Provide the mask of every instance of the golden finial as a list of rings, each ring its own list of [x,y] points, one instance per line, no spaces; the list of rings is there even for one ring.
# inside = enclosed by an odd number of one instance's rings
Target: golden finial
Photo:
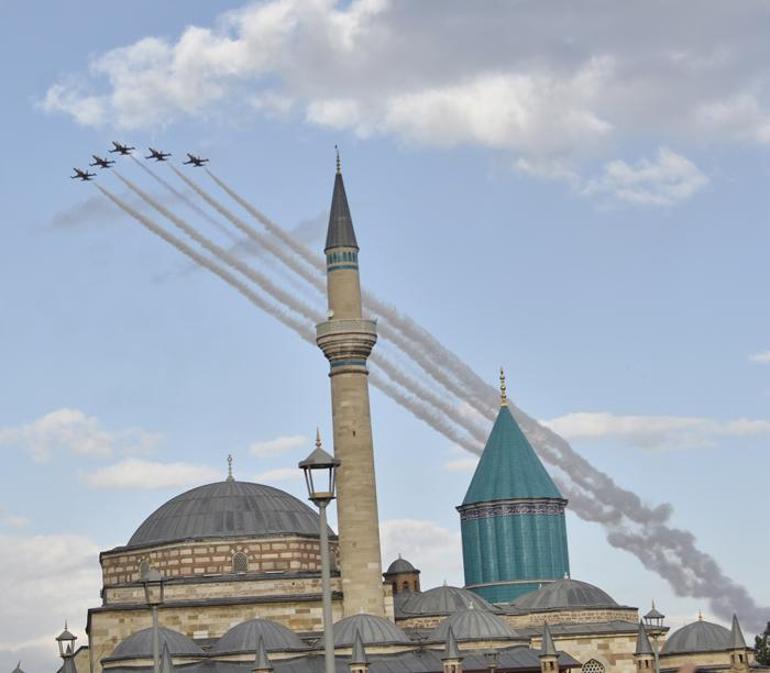
[[[338,174],[341,173],[341,163],[339,149],[337,145],[335,143],[334,149],[335,147],[336,157],[336,171]]]
[[[500,366],[500,406],[502,407],[507,406],[506,383],[504,368]]]
[[[315,443],[316,449],[321,449],[322,445],[321,443],[320,432],[319,428],[317,426],[316,432],[316,436]]]
[[[698,618],[699,621],[703,621],[703,617],[702,610],[699,609]]]
[[[234,481],[233,473],[232,470],[233,458],[231,454],[228,454],[227,458],[228,468],[228,472],[227,481]]]

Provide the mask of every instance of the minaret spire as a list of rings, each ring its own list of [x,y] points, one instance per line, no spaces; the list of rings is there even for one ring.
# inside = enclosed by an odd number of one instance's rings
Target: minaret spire
[[[317,343],[329,361],[332,395],[334,452],[341,465],[337,469],[339,549],[343,599],[343,611],[346,616],[363,612],[380,616],[385,614],[372,434],[369,401],[367,360],[377,339],[375,322],[363,318],[358,262],[358,248],[337,152],[337,163],[325,249],[327,266],[327,286],[329,319],[317,326]]]
[[[500,406],[502,407],[507,406],[507,394],[506,381],[504,369],[501,365],[500,370]]]

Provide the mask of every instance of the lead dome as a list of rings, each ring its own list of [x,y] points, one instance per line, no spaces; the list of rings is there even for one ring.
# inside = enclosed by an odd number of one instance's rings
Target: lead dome
[[[524,610],[531,611],[548,610],[578,607],[619,607],[615,600],[600,588],[585,582],[567,578],[549,583],[538,590],[525,595],[515,602],[515,607]]]
[[[147,628],[134,633],[123,641],[115,648],[110,656],[102,661],[112,661],[130,659],[153,658],[153,628]],[[203,650],[192,640],[183,634],[164,627],[159,627],[160,650],[167,645],[170,655],[177,657],[198,657],[204,654]]]
[[[671,634],[664,644],[661,654],[668,655],[703,652],[723,651],[729,649],[730,639],[730,631],[723,626],[700,619],[679,629]]]
[[[228,480],[194,488],[173,498],[160,507],[142,523],[128,542],[128,547],[139,547],[178,541],[245,536],[260,536],[282,534],[297,534],[318,537],[320,524],[318,514],[307,505],[295,497],[277,488],[260,484]]]
[[[268,651],[294,651],[308,649],[304,642],[293,632],[285,626],[268,619],[256,618],[234,626],[221,637],[212,650],[218,654],[229,654],[254,653],[256,644],[261,637],[265,647]]]

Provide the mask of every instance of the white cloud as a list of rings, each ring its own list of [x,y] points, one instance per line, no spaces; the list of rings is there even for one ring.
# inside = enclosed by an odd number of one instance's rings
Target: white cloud
[[[471,472],[475,470],[478,463],[478,457],[471,457],[467,458],[463,458],[454,460],[447,462],[444,466],[448,471]]]
[[[754,354],[749,357],[750,361],[755,363],[762,364],[770,364],[770,351],[765,351]]]
[[[311,445],[309,438],[303,435],[288,435],[286,436],[280,436],[270,440],[252,443],[249,448],[249,451],[252,455],[263,458],[281,455],[293,450],[303,447],[310,447]]]
[[[674,449],[712,446],[721,437],[744,437],[770,435],[770,421],[745,419],[722,421],[698,417],[615,415],[607,412],[575,412],[542,422],[569,440],[612,440],[643,449]]]
[[[98,419],[88,416],[80,410],[64,408],[49,413],[30,423],[21,426],[0,428],[0,445],[18,446],[24,448],[30,452],[35,461],[46,462],[54,451],[66,451],[83,456],[106,457],[118,452],[123,453],[143,453],[153,450],[161,437],[138,428],[111,430],[104,429]]]
[[[432,521],[413,519],[395,519],[381,522],[380,528],[383,566],[387,567],[400,554],[421,571],[421,584],[423,589],[437,586],[445,581],[454,585],[463,585],[461,538],[459,530],[454,531],[445,529]]]
[[[79,645],[85,642],[83,630],[87,608],[99,604],[100,572],[98,560],[99,548],[91,539],[75,535],[0,535],[0,594],[7,609],[0,610],[0,659],[14,663],[21,657],[26,664],[26,670],[54,670],[57,665],[56,647],[53,639],[62,629],[65,619],[69,619],[69,627],[80,638]]]
[[[31,521],[26,517],[15,514],[0,506],[0,524],[12,528],[22,528],[28,525]]]
[[[255,476],[255,482],[262,483],[270,484],[276,481],[289,481],[303,479],[303,472],[297,467],[286,467],[284,468],[277,468],[263,472]]]
[[[154,489],[190,486],[223,480],[224,476],[222,471],[210,467],[181,462],[162,463],[136,459],[128,459],[118,463],[91,471],[82,475],[84,482],[92,488],[107,489]]]
[[[474,145],[510,153],[521,169],[538,174],[547,164],[569,179],[586,159],[606,158],[622,138],[663,137],[684,142],[770,142],[770,73],[762,65],[770,59],[770,43],[765,39],[766,9],[759,3],[747,8],[714,0],[688,1],[667,9],[666,26],[660,27],[658,6],[645,3],[632,7],[604,0],[558,12],[548,2],[499,3],[480,12],[469,2],[409,3],[402,0],[269,0],[222,14],[212,27],[188,26],[174,41],[149,36],[92,58],[86,74],[52,83],[40,104],[45,110],[66,113],[80,124],[132,129],[161,127],[184,117],[235,119],[240,114],[293,115],[311,124],[368,135],[385,134],[407,141],[437,146]],[[636,204],[677,203],[705,185],[704,176],[683,156],[664,154],[635,166],[622,161],[611,162],[590,191]],[[699,31],[692,31],[692,12],[699,12]]]
[[[642,159],[635,165],[631,165],[620,159],[607,163],[601,176],[587,182],[582,189],[582,194],[604,196],[616,201],[635,205],[650,206],[672,206],[691,197],[708,183],[709,179],[691,161],[667,148],[660,148],[654,160]]]

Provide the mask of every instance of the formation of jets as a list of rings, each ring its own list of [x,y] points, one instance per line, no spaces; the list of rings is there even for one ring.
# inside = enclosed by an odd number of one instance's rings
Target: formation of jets
[[[166,162],[172,154],[150,147],[148,148],[149,154],[143,157],[148,160],[154,160],[157,162]],[[117,141],[112,141],[113,148],[108,150],[108,153],[114,153],[124,156],[129,156],[136,148],[132,146],[125,145]],[[95,154],[91,156],[94,161],[88,164],[89,167],[97,167],[100,169],[107,169],[115,164],[115,160],[107,159]],[[203,167],[210,159],[187,153],[188,160],[182,163],[196,167]],[[71,176],[71,179],[78,179],[82,181],[89,181],[96,177],[96,173],[90,173],[87,169],[85,170],[74,168],[75,174]]]

